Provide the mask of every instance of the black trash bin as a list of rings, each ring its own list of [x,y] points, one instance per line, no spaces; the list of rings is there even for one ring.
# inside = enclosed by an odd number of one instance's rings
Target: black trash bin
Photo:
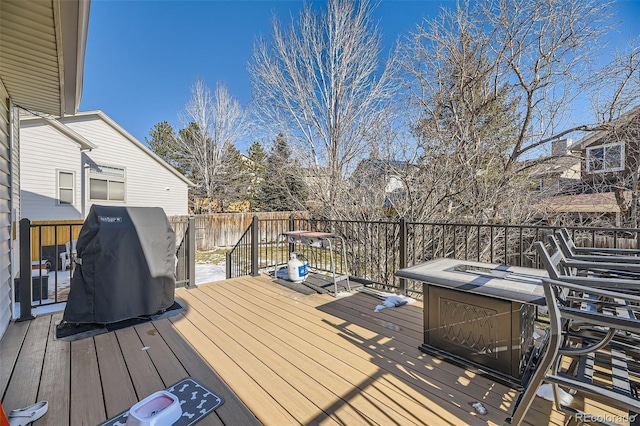
[[[41,277],[38,272],[39,271],[34,271],[32,278],[32,301],[44,300],[48,298],[48,275],[43,274]],[[15,289],[15,301],[18,302],[20,301],[20,277],[14,279]]]

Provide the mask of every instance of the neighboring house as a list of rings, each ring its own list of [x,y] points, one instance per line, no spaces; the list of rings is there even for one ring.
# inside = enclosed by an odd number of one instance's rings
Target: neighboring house
[[[547,197],[559,194],[564,194],[571,193],[577,185],[579,187],[581,176],[581,161],[580,157],[568,152],[568,148],[572,143],[571,139],[561,139],[553,142],[551,156],[548,160],[534,166],[530,172],[529,177],[535,184],[536,189],[539,191],[542,197]]]
[[[602,193],[586,193],[571,195],[561,195],[545,198],[537,206],[544,210],[548,216],[562,215],[562,216],[579,222],[583,222],[587,219],[591,218],[594,214],[599,218],[607,218],[614,223],[619,224],[619,218],[620,210],[616,202],[615,194],[612,192],[606,192]]]
[[[580,160],[579,182],[562,188],[554,193],[544,195],[558,195],[544,199],[539,205],[547,212],[579,217],[583,220],[591,215],[595,218],[606,216],[616,224],[622,224],[624,215],[629,213],[634,202],[638,204],[638,193],[640,189],[640,106],[637,106],[610,123],[604,125],[602,130],[591,133],[568,148],[571,156]]]
[[[168,216],[188,214],[188,190],[192,183],[101,111],[90,111],[55,120],[33,116],[21,119],[20,127],[21,137],[20,155],[21,191],[22,216],[34,220],[85,219],[92,204],[125,206],[162,207]]]
[[[569,148],[573,153],[580,154],[583,160],[582,165],[582,180],[591,181],[597,184],[605,183],[612,184],[623,181],[638,170],[636,166],[640,163],[640,106],[637,106],[607,125],[605,129],[590,134]]]
[[[19,107],[57,116],[76,113],[80,102],[85,50],[89,16],[89,0],[14,1],[10,0],[0,0],[0,339],[6,330],[12,315],[12,283],[17,271],[17,233],[12,232],[12,227],[21,218],[20,201],[20,154]]]

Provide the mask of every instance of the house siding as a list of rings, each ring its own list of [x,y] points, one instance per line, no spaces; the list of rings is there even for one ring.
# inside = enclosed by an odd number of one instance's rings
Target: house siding
[[[22,141],[20,153],[21,157],[21,200],[23,215],[33,221],[38,220],[83,220],[81,205],[81,153],[78,146],[52,127],[41,121],[36,122],[25,122],[21,125]],[[70,171],[74,173],[74,201],[72,205],[59,205],[57,198],[57,170]]]
[[[81,152],[77,144],[42,120],[30,120],[22,124],[22,196],[23,216],[27,215],[33,220],[83,219],[87,215],[92,204],[124,206],[162,207],[168,216],[188,214],[188,184],[154,158],[149,150],[134,143],[108,120],[104,120],[101,115],[92,113],[59,119],[61,123],[96,146],[94,150]],[[91,200],[89,196],[89,170],[86,164],[94,164],[125,169],[125,201]],[[57,174],[58,170],[74,172],[74,206],[59,205],[57,199]]]
[[[11,319],[11,247],[11,198],[12,188],[11,159],[12,155],[10,137],[11,133],[10,118],[10,107],[9,96],[4,86],[0,80],[0,339],[4,333]]]
[[[167,215],[185,215],[188,211],[188,187],[182,180],[160,164],[141,148],[135,145],[109,124],[102,120],[90,117],[63,121],[66,125],[99,147],[85,154],[95,163],[100,165],[124,168],[126,177],[125,190],[125,202],[109,201],[89,201],[88,188],[86,189],[87,205],[87,212],[92,204],[113,205],[124,205],[144,207],[162,207]]]

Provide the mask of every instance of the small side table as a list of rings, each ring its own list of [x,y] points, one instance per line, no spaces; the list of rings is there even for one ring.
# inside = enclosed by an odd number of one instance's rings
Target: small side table
[[[334,288],[334,297],[338,292],[338,287],[337,283],[346,278],[346,287],[351,292],[346,256],[346,248],[344,240],[341,236],[332,233],[305,231],[301,230],[293,231],[287,231],[283,232],[278,236],[276,244],[276,257],[275,276],[277,276],[277,272],[280,267],[279,258],[279,245],[282,238],[287,244],[299,244],[306,245],[310,247],[328,249],[330,258],[330,267],[332,276],[332,280]],[[342,249],[342,259],[345,268],[343,275],[336,275],[336,265],[334,248],[332,244],[332,240],[340,240]],[[317,290],[314,285],[304,282],[302,283]]]

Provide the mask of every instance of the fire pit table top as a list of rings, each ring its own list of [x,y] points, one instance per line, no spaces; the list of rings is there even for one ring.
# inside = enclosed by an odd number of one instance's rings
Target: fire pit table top
[[[443,258],[439,258],[399,270],[394,274],[399,277],[428,283],[434,285],[511,301],[540,305],[545,305],[544,294],[541,279],[548,276],[546,271],[537,269],[471,261]]]

